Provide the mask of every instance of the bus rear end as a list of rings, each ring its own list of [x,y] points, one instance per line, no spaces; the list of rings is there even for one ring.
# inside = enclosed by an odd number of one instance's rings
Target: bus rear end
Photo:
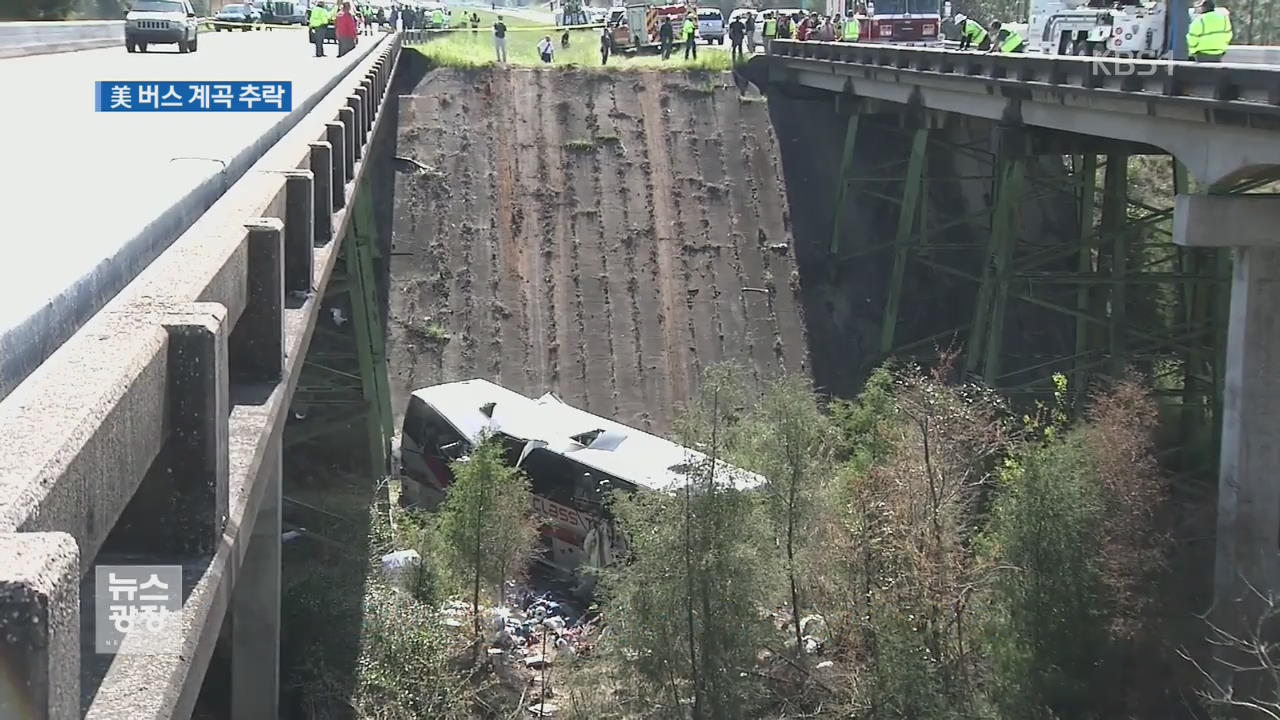
[[[875,0],[868,2],[859,35],[861,41],[903,45],[928,46],[941,45],[941,16],[937,3],[930,0]]]

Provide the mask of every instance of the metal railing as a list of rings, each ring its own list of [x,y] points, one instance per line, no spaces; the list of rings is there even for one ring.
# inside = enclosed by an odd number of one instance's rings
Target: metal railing
[[[1248,106],[1249,111],[1280,111],[1280,67],[1232,63],[1208,64],[1181,61],[1017,54],[1012,55],[954,51],[943,48],[905,47],[873,44],[774,40],[768,53],[769,57],[821,61],[843,68],[888,69],[941,77],[968,78],[995,84],[1054,86],[1086,91],[1117,91],[1147,95],[1156,98],[1176,98]]]

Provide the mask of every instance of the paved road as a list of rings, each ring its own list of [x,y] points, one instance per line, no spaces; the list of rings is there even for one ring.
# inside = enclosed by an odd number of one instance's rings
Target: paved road
[[[242,150],[284,119],[280,113],[170,113],[122,114],[94,112],[94,81],[124,80],[292,81],[295,105],[357,62],[378,38],[363,36],[356,52],[338,60],[335,45],[327,45],[328,58],[315,58],[302,29],[252,32],[201,32],[198,53],[178,54],[175,46],[153,46],[147,54],[128,54],[123,47],[0,60],[0,97],[7,98],[0,122],[5,140],[4,159],[0,164],[0,237],[6,257],[0,264],[0,398],[30,369],[14,370],[15,357],[38,345],[55,347],[123,285],[117,269],[143,263],[174,239],[172,228],[143,241],[139,231],[220,170]],[[76,297],[58,295],[77,287]],[[46,357],[52,347],[37,351]]]

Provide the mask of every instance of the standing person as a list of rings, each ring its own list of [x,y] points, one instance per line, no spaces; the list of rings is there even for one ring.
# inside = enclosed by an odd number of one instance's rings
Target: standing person
[[[507,63],[506,38],[507,29],[502,16],[498,16],[493,26],[494,40],[497,58],[497,62],[503,64]]]
[[[612,38],[608,26],[602,29],[600,44],[600,49],[602,61],[602,66],[606,65],[612,48]]]
[[[674,30],[669,16],[664,16],[661,24],[659,28],[659,36],[662,52],[662,59],[667,60],[671,54],[674,37]]]
[[[993,21],[990,27],[992,38],[991,52],[997,52],[1006,54],[1024,52],[1026,48],[1026,42],[1016,31],[1003,27],[1001,22]]]
[[[742,59],[743,53],[743,43],[746,32],[746,27],[740,18],[736,18],[730,23],[729,32],[731,43],[731,60],[735,62]]]
[[[748,52],[754,53],[756,46],[755,32],[756,28],[755,15],[750,13],[746,15],[746,20],[744,26],[746,47]]]
[[[843,40],[847,42],[856,42],[859,40],[860,28],[860,23],[854,12],[850,11],[844,22],[843,31]]]
[[[325,57],[324,47],[325,31],[329,21],[329,15],[322,2],[315,2],[310,9],[308,19],[309,30],[315,53],[315,57]]]
[[[1198,14],[1190,25],[1186,36],[1188,53],[1195,62],[1220,62],[1231,42],[1233,35],[1233,31],[1229,17],[1224,9],[1216,9],[1214,0],[1204,0],[1197,6]]]
[[[688,14],[685,18],[682,28],[682,39],[684,43],[684,58],[687,62],[691,56],[695,61],[697,57],[696,35],[697,27],[692,14]]]
[[[990,39],[987,31],[980,23],[968,18],[963,14],[957,13],[954,22],[961,35],[959,50],[965,50],[972,47],[980,51],[988,51],[990,44]]]
[[[549,35],[545,35],[536,48],[543,63],[548,64],[552,63],[554,46]]]
[[[763,25],[764,49],[767,54],[770,50],[773,39],[777,36],[778,24],[777,14],[775,10],[764,21]]]
[[[335,30],[338,46],[338,57],[342,57],[354,49],[357,41],[358,27],[349,1],[344,1],[335,21]]]
[[[470,16],[469,20],[473,35],[477,34],[480,21],[478,14],[473,11]]]

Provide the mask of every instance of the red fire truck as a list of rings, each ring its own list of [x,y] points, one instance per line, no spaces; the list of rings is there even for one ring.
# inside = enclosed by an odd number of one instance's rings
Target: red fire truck
[[[937,0],[866,0],[865,4],[855,7],[860,24],[859,41],[864,42],[880,42],[892,44],[924,46],[942,44],[941,27],[942,17]]]

